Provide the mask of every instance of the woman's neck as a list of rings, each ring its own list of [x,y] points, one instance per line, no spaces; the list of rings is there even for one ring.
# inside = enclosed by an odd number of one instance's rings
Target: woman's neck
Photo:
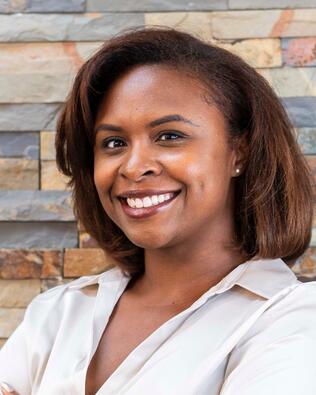
[[[172,305],[184,303],[189,300],[195,300],[210,288],[215,285],[234,269],[246,260],[245,256],[237,252],[233,253],[227,251],[221,254],[215,253],[211,256],[198,257],[188,256],[180,261],[169,256],[169,260],[165,260],[157,259],[157,256],[150,255],[149,259],[145,260],[145,273],[131,283],[128,288],[135,296],[139,296],[144,303],[155,305]]]

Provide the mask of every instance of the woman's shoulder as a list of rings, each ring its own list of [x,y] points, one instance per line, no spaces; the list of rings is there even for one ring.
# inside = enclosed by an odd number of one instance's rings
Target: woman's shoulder
[[[275,393],[302,393],[310,394],[315,393],[315,366],[314,362],[316,351],[316,281],[304,283],[297,281],[290,289],[265,311],[245,335],[240,340],[231,353],[226,367],[223,393],[227,394],[239,387],[248,379],[247,386],[244,390],[245,394],[259,394],[267,393],[269,389],[274,388]]]
[[[291,288],[289,292],[269,309],[267,311],[267,316],[273,317],[291,315],[298,315],[302,317],[309,317],[309,315],[315,315],[316,320],[316,281],[304,282],[297,280],[297,283]]]
[[[268,308],[267,308],[240,343],[239,346],[242,346],[247,343],[255,346],[257,345],[261,347],[274,343],[278,343],[291,338],[293,342],[298,341],[303,344],[306,341],[313,341],[316,350],[316,281],[312,281],[304,283],[297,280],[297,283],[289,288],[287,292]]]

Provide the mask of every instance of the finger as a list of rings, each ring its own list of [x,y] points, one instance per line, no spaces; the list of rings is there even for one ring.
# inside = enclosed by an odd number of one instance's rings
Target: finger
[[[0,385],[0,394],[3,395],[18,395],[18,394],[11,386],[4,382],[1,382]]]

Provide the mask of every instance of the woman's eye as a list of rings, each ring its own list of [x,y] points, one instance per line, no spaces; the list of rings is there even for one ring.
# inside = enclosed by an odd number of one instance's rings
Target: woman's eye
[[[184,136],[178,133],[174,132],[166,132],[162,133],[159,137],[162,141],[174,140],[178,140],[179,138],[183,138]],[[173,136],[170,138],[161,138],[164,136]]]
[[[122,140],[118,138],[109,138],[111,139],[107,139],[102,142],[102,147],[104,148],[108,148],[112,149],[115,148],[119,148],[122,146],[120,145],[115,145],[116,142],[123,143],[123,140]],[[111,145],[109,144],[114,143]]]

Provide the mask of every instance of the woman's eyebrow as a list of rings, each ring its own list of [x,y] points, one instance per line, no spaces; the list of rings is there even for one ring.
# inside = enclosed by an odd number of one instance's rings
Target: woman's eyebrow
[[[100,124],[95,130],[95,134],[100,131],[112,131],[119,132],[123,131],[123,128],[120,127],[115,125],[104,123],[102,124]]]
[[[199,127],[200,126],[194,123],[190,120],[186,118],[181,115],[177,114],[170,114],[172,115],[167,115],[157,119],[151,122],[147,125],[145,126],[149,127],[153,127],[158,126],[164,123],[177,121],[179,122],[183,122],[191,124],[191,125]]]
[[[195,124],[195,123],[179,114],[172,114],[164,116],[152,121],[146,125],[147,129],[149,127],[153,127],[158,126],[165,123],[172,122],[182,122],[190,124],[194,126],[199,127],[199,125]],[[102,130],[103,131],[109,131],[122,132],[123,128],[112,124],[104,123],[102,124],[101,124],[95,129],[95,133]]]

